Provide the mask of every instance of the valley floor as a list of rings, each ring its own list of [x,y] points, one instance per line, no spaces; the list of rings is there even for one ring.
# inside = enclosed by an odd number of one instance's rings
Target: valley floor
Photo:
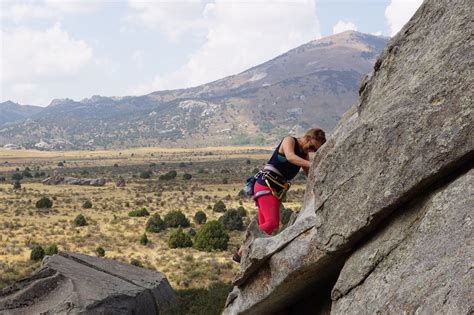
[[[217,282],[229,283],[239,266],[229,259],[241,243],[241,231],[231,231],[228,251],[203,252],[192,248],[169,249],[167,240],[174,229],[169,228],[159,233],[146,233],[150,242],[146,245],[140,245],[139,238],[144,233],[147,217],[129,217],[127,212],[144,207],[152,214],[157,213],[163,218],[166,213],[173,210],[181,210],[191,222],[191,227],[183,229],[186,233],[191,229],[197,230],[201,227],[192,219],[199,209],[205,212],[208,220],[217,220],[223,213],[214,212],[211,207],[221,199],[228,209],[243,206],[246,210],[245,225],[256,216],[256,209],[252,200],[238,195],[247,177],[264,164],[271,154],[271,148],[227,147],[189,150],[149,148],[108,151],[81,151],[59,152],[23,151],[0,151],[0,176],[6,179],[0,182],[0,274],[0,288],[26,275],[40,265],[29,260],[31,249],[36,244],[46,247],[51,244],[57,244],[59,249],[95,255],[97,246],[105,248],[105,257],[130,263],[132,259],[138,260],[143,267],[164,272],[174,289],[203,288]],[[94,178],[104,177],[107,182],[101,187],[63,185],[51,186],[40,183],[44,178],[53,175]],[[304,196],[305,176],[298,176],[289,194],[285,207],[298,211]],[[12,174],[23,172],[26,168],[33,177],[21,179],[21,189],[13,191]],[[53,207],[48,209],[36,209],[35,204],[43,195],[53,200]],[[71,221],[82,212],[89,224],[83,227],[75,227]],[[176,178],[171,180],[159,180],[160,176],[172,170],[177,172]],[[116,187],[115,182],[120,175],[125,179],[126,187]],[[92,208],[84,209],[83,204],[88,199],[92,204]],[[142,178],[142,173],[150,171],[151,178]],[[193,177],[188,180],[183,178],[184,173]]]

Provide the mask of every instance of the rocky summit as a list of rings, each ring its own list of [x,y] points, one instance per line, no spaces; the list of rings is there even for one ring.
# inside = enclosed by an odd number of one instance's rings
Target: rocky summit
[[[45,257],[41,268],[27,278],[17,282],[10,286],[0,291],[0,314],[127,314],[158,314],[160,311],[174,306],[176,302],[174,293],[166,277],[161,273],[118,262],[113,260],[66,252],[60,252],[59,254]]]
[[[226,302],[225,314],[364,314],[468,314],[474,309],[472,261],[472,210],[474,206],[474,124],[472,94],[474,90],[472,71],[472,2],[467,0],[426,0],[411,19],[389,43],[376,62],[372,74],[364,79],[359,90],[359,102],[346,113],[327,142],[315,156],[309,175],[304,203],[294,223],[278,235],[268,238],[252,223],[247,231],[241,269],[234,281],[235,285]]]

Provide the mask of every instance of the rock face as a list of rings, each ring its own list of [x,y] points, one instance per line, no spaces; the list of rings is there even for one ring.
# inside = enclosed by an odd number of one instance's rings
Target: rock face
[[[444,2],[427,0],[404,27],[389,43],[376,63],[372,75],[364,79],[361,85],[359,102],[345,114],[332,136],[315,157],[307,184],[304,204],[298,217],[292,225],[275,237],[266,237],[253,230],[248,231],[240,272],[235,279],[235,286],[227,301],[225,314],[295,313],[407,313],[422,312],[467,313],[474,308],[471,289],[473,276],[468,261],[474,255],[467,242],[472,239],[471,214],[474,204],[473,184],[474,136],[472,56],[470,27],[471,5],[468,0],[455,0]]]
[[[63,184],[70,185],[79,185],[100,186],[104,186],[106,182],[105,179],[101,178],[96,179],[90,178],[84,178],[64,177],[56,175],[56,176],[49,177],[43,180],[42,183],[46,185],[59,185]]]
[[[60,254],[46,257],[43,262],[42,267],[29,277],[14,284],[0,291],[0,314],[7,314],[158,314],[162,309],[175,305],[175,298],[174,293],[165,276],[161,273],[129,265],[108,259],[98,258],[80,254],[61,252]]]
[[[474,171],[472,170],[453,182],[407,208],[405,212],[358,250],[347,260],[332,291],[333,303],[332,313],[337,314],[360,313],[400,313],[404,312],[426,314],[469,314],[474,304],[474,279],[470,264],[474,257],[473,247],[466,246],[473,238],[472,215],[474,207]]]

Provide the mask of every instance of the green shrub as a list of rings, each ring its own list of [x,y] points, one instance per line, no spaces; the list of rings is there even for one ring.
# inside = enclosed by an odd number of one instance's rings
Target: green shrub
[[[133,217],[140,217],[149,216],[150,213],[148,212],[146,208],[140,208],[129,212],[128,215],[128,216]]]
[[[87,200],[83,203],[82,207],[85,209],[89,209],[92,208],[92,204],[91,201]]]
[[[226,211],[226,207],[223,201],[221,200],[219,200],[219,201],[215,203],[213,207],[213,211],[218,212],[224,212]]]
[[[21,189],[21,185],[20,181],[17,180],[13,182],[13,188],[14,190],[18,190]]]
[[[105,256],[105,252],[104,248],[103,248],[99,246],[99,247],[96,248],[96,253],[98,257],[103,257]]]
[[[184,162],[180,162],[179,165],[179,167],[186,167],[186,164]]]
[[[59,162],[58,161],[57,166],[62,167],[64,166],[64,163],[63,162]]]
[[[218,250],[226,250],[228,245],[229,237],[228,233],[224,226],[221,222],[215,221],[209,221],[200,228],[195,237],[194,242],[194,248],[201,250],[207,251]]]
[[[31,178],[33,177],[29,170],[26,169],[21,173],[23,177]]]
[[[45,197],[41,197],[36,203],[36,208],[51,208],[53,205],[53,203],[49,198]]]
[[[232,288],[232,284],[228,284],[221,282],[215,282],[206,288],[201,288],[179,289],[175,290],[177,297],[177,302],[172,308],[164,309],[163,312],[164,315],[179,314],[222,314],[225,305],[226,299]]]
[[[88,225],[88,224],[85,217],[81,214],[77,215],[73,222],[76,227],[84,226]]]
[[[160,176],[159,179],[160,180],[171,180],[173,179],[177,176],[177,172],[175,170],[171,170],[173,171],[170,171],[165,174]]]
[[[166,214],[164,218],[164,221],[167,227],[175,227],[175,228],[180,226],[182,227],[186,227],[190,226],[190,222],[189,221],[181,211],[177,210],[178,211],[171,211]]]
[[[37,245],[35,245],[32,249],[30,255],[30,260],[37,261],[42,260],[45,254],[44,250],[41,246]]]
[[[50,256],[54,255],[58,253],[58,246],[56,244],[52,244],[50,245],[44,249],[44,254],[48,256]]]
[[[15,181],[19,181],[23,179],[23,175],[22,177],[21,173],[14,173],[11,178],[11,179]]]
[[[185,180],[190,180],[192,177],[192,175],[188,173],[184,173],[186,174],[183,174],[182,179]]]
[[[242,218],[238,211],[239,210],[232,209],[228,209],[224,214],[224,215],[219,218],[219,222],[220,222],[224,225],[226,229],[231,230],[239,230],[239,231],[243,229],[243,223]]]
[[[187,233],[192,239],[196,234],[196,230],[192,228],[190,228]]]
[[[202,224],[206,222],[207,221],[207,217],[205,213],[202,211],[197,211],[194,217],[194,221],[198,224]]]
[[[244,207],[243,206],[239,206],[237,209],[237,211],[241,217],[246,217],[247,215],[247,213]]]
[[[184,233],[181,227],[178,228],[178,229],[173,232],[170,236],[168,243],[169,247],[172,248],[182,248],[191,247],[192,245],[192,241],[190,236]]]
[[[146,232],[150,232],[157,233],[165,229],[167,227],[166,226],[165,222],[161,219],[160,215],[155,213],[147,220],[146,227]]]
[[[145,245],[147,245],[149,241],[147,237],[146,233],[145,233],[141,235],[139,240],[140,244]]]
[[[228,178],[223,178],[222,180],[222,184],[228,184],[229,183]]]
[[[132,258],[130,262],[131,265],[139,267],[143,267],[143,266],[140,260],[133,258]]]
[[[0,182],[5,182],[6,180],[6,178],[2,176],[0,176]]]
[[[149,170],[145,171],[140,172],[139,177],[143,179],[147,179],[151,178],[152,174],[153,173]]]

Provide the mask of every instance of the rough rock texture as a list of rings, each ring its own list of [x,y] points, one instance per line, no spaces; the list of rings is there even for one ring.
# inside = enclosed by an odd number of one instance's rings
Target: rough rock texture
[[[474,170],[471,171],[446,187],[410,207],[402,216],[395,219],[392,224],[353,254],[344,265],[332,294],[334,301],[331,313],[338,314],[358,313],[385,314],[389,313],[448,314],[467,314],[473,311],[474,301],[474,273],[471,266],[474,259],[474,247],[468,243],[474,238],[472,222],[474,203]]]
[[[394,223],[400,213],[407,212],[407,216],[398,228],[401,234],[391,238],[359,270],[341,274],[342,280],[338,281],[332,295],[335,299],[350,292],[351,287],[364,280],[374,267],[408,237],[405,233],[422,218],[409,216],[409,204],[428,198],[437,189],[464,173],[474,165],[474,120],[472,98],[474,89],[472,72],[471,3],[466,0],[439,1],[429,0],[424,2],[412,18],[390,42],[377,61],[372,74],[363,80],[360,90],[360,101],[344,117],[329,140],[316,155],[309,176],[303,208],[295,223],[275,237],[261,237],[250,231],[247,236],[241,270],[235,280],[235,288],[228,298],[225,313],[268,313],[298,309],[298,300],[311,299],[311,288],[320,288],[336,279],[340,270],[351,253],[370,239],[374,233]],[[413,299],[394,299],[401,309],[410,310],[403,300],[422,305],[421,295],[413,295]],[[349,312],[352,301],[345,297],[336,302],[336,311]],[[445,229],[432,223],[425,235],[433,237]],[[443,270],[459,280],[454,270],[447,267],[456,260],[447,260]],[[422,289],[436,291],[436,276]],[[472,188],[466,188],[464,198],[473,201]],[[395,311],[374,304],[373,310]],[[410,259],[400,257],[399,263],[411,264]],[[464,311],[464,305],[445,309]],[[393,268],[403,269],[395,258]],[[459,244],[453,242],[450,251],[455,251]],[[467,299],[463,290],[458,290],[461,297]],[[392,281],[386,286],[399,286]],[[465,237],[460,242],[467,246]],[[419,282],[428,282],[420,276]],[[333,287],[326,287],[329,293]],[[421,309],[431,310],[429,306]]]
[[[156,314],[161,310],[173,305],[175,301],[174,293],[166,278],[162,273],[156,272],[111,260],[73,253],[61,252],[60,254],[46,257],[43,262],[42,267],[29,277],[14,284],[0,291],[0,314],[134,314]]]
[[[70,177],[66,176],[66,177],[59,176],[55,176],[49,177],[43,180],[42,183],[46,185],[59,185],[63,184],[70,185],[79,185],[100,186],[104,186],[106,182],[105,179],[101,178],[96,179],[90,178],[80,178]]]

